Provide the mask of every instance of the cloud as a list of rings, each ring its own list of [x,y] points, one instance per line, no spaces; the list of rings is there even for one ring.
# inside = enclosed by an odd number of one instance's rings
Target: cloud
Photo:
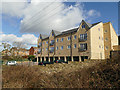
[[[83,18],[84,20],[88,19],[90,17],[95,16],[97,17],[101,14],[99,12],[94,10],[86,11],[85,11],[83,6],[82,3],[71,4],[70,6],[65,3],[61,2],[41,2],[37,0],[31,0],[31,2],[29,3],[25,2],[17,3],[19,2],[4,3],[3,6],[3,13],[22,18],[22,20],[20,22],[20,32],[25,33],[23,32],[30,33],[34,33],[49,34],[53,28],[53,30],[63,31],[63,30],[78,26]]]
[[[2,35],[2,40],[0,39],[2,42],[8,42],[12,44],[14,42],[23,42],[24,44],[31,45],[35,45],[33,44],[37,45],[37,37],[32,34],[24,34],[20,37],[15,36],[17,35],[11,34],[2,34],[1,37]]]
[[[88,16],[92,17],[96,16],[97,17],[101,16],[100,12],[97,11],[92,9],[93,10],[89,10],[88,12]]]

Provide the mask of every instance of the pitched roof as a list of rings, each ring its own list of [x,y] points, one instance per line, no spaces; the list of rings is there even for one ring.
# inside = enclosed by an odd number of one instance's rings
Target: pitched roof
[[[79,29],[77,28],[73,28],[75,29],[66,30],[68,31],[64,31],[60,34],[66,34],[70,33],[75,32]]]
[[[60,32],[61,31],[51,30],[54,32],[55,36],[58,36],[68,34],[75,32],[78,32],[76,31],[80,28],[78,27],[76,28],[74,28],[66,31]],[[91,24],[83,20],[82,21],[83,23],[84,21],[86,25],[90,28],[100,23],[102,21],[95,23]],[[50,37],[46,35],[42,35],[42,39],[46,39]]]
[[[92,27],[100,23],[102,21],[95,23],[92,24]]]
[[[58,35],[62,33],[59,31],[53,30],[53,31],[55,34],[56,37]]]
[[[89,28],[93,25],[83,20],[88,26]]]
[[[42,35],[42,39],[45,39],[49,37],[50,36],[44,35]]]

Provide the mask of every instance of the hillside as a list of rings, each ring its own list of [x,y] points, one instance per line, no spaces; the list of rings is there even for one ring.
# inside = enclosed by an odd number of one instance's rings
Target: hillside
[[[116,88],[120,87],[120,66],[120,62],[118,58],[114,59],[105,61],[101,61],[95,60],[97,61],[90,60],[92,61],[78,62],[69,62],[69,64],[56,64],[44,66],[3,66],[3,73],[2,77],[3,83],[3,88],[97,88]]]

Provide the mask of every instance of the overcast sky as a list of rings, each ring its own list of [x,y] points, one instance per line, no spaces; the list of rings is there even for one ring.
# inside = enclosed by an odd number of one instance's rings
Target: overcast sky
[[[20,0],[22,2],[3,2],[2,5],[2,10],[0,14],[2,15],[2,29],[0,32],[1,37],[2,35],[2,40],[0,40],[4,42],[7,41],[10,43],[14,42],[15,41],[21,41],[28,45],[28,47],[32,46],[36,46],[34,45],[37,44],[37,39],[40,33],[49,35],[49,34],[53,28],[53,30],[63,31],[71,28],[78,27],[80,23],[83,19],[88,22],[92,24],[100,21],[104,22],[108,22],[111,21],[117,33],[118,29],[118,9],[117,2],[111,2],[104,3],[106,2],[101,3],[97,2],[96,3],[92,2],[68,2],[40,2],[41,0],[38,1],[34,0],[27,0],[23,2]],[[54,1],[56,0],[52,0]],[[1,8],[1,4],[0,6]]]

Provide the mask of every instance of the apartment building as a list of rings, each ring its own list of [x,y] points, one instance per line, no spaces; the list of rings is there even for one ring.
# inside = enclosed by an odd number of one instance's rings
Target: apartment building
[[[39,38],[38,39],[38,48],[37,61],[52,61],[58,59],[62,59],[66,61],[84,61],[84,59],[106,59],[110,57],[110,50],[112,50],[114,45],[118,45],[118,37],[110,21],[106,23],[100,22],[92,24],[85,22],[87,21],[82,20],[79,27],[69,30],[61,32],[60,32],[53,30],[51,32],[49,36],[43,35],[40,34]]]

